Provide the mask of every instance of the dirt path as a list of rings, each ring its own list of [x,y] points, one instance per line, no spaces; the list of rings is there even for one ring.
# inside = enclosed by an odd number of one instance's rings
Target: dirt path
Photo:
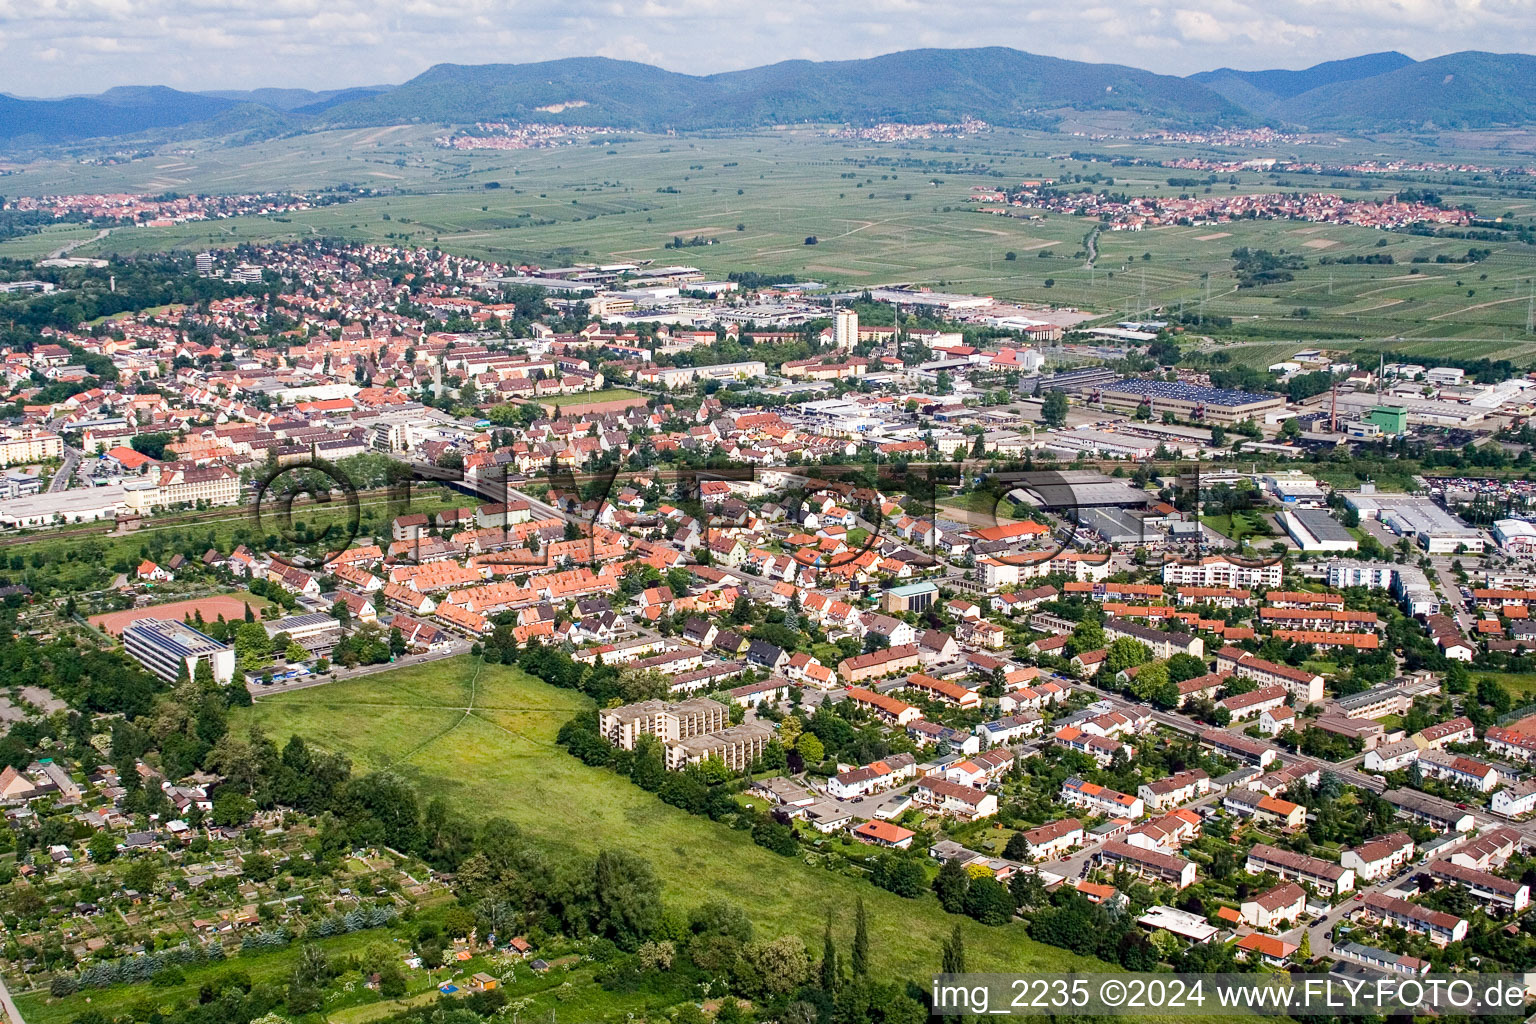
[[[106,238],[111,232],[110,227],[99,230],[93,237],[70,242],[48,255],[47,259],[61,259],[74,250],[83,246]]]

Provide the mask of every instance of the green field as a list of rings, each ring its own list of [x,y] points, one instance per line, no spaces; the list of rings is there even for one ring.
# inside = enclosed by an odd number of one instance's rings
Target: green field
[[[690,264],[717,278],[736,270],[794,274],[844,288],[906,282],[1125,316],[1156,308],[1232,317],[1232,326],[1212,333],[1237,342],[1233,357],[1263,367],[1324,340],[1352,348],[1436,352],[1451,338],[1469,354],[1536,359],[1525,324],[1536,270],[1536,247],[1431,237],[1359,227],[1283,221],[1253,221],[1101,232],[1091,266],[1083,244],[1095,221],[1062,214],[999,216],[981,214],[967,199],[974,187],[997,188],[1028,177],[1112,176],[1114,190],[1139,195],[1290,190],[1336,191],[1350,198],[1385,197],[1406,183],[1390,177],[1304,180],[1246,171],[1197,190],[1170,186],[1168,169],[1046,157],[1067,147],[1062,136],[1005,130],[977,138],[886,144],[833,139],[811,128],[717,136],[664,137],[627,134],[544,150],[463,152],[433,146],[442,129],[402,127],[327,132],[242,146],[199,143],[109,167],[62,161],[33,163],[7,179],[7,193],[105,190],[226,192],[267,188],[310,189],[343,183],[381,193],[357,201],[283,215],[188,223],[166,228],[122,228],[77,250],[83,256],[319,237],[429,245],[498,261],[552,264],[637,260]],[[1230,254],[1239,246],[1296,252],[1308,263],[1289,283],[1239,290]],[[1447,202],[1468,203],[1486,214],[1536,215],[1536,201],[1488,183],[1441,187]],[[0,242],[0,256],[32,257],[53,247],[38,235]],[[1492,246],[1494,256],[1476,265],[1432,262],[1463,256],[1471,245]],[[1189,150],[1126,144],[1123,155],[1171,158]],[[1322,264],[1322,258],[1392,255],[1394,264]],[[81,228],[49,229],[72,239]],[[1413,152],[1413,139],[1390,144]]]
[[[608,388],[601,391],[551,396],[537,399],[537,404],[558,407],[577,406],[626,399],[644,399],[649,397],[642,393],[628,388]]]
[[[443,795],[461,812],[477,819],[505,815],[551,848],[589,857],[604,847],[622,847],[651,859],[662,879],[669,900],[685,906],[721,897],[742,905],[766,935],[794,932],[817,949],[829,909],[843,921],[860,895],[870,912],[871,944],[878,967],[887,972],[917,979],[936,970],[941,942],[956,922],[963,924],[971,969],[1052,970],[1091,966],[1091,962],[1029,940],[1022,923],[991,929],[942,912],[932,896],[910,902],[878,889],[864,881],[779,856],[753,844],[745,834],[677,810],[605,770],[584,765],[554,744],[558,728],[586,703],[581,695],[549,686],[513,668],[483,665],[463,657],[261,699],[249,713],[280,744],[292,733],[350,756],[357,772],[388,766],[414,781],[425,795]]]

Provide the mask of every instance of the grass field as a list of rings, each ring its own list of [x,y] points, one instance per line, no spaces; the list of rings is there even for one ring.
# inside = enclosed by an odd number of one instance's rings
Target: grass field
[[[625,399],[636,399],[645,400],[648,396],[640,392],[625,388],[608,388],[601,391],[549,396],[537,400],[538,404],[548,407],[560,407],[581,406]]]
[[[280,743],[293,733],[349,756],[358,772],[387,766],[414,781],[425,795],[443,795],[462,813],[477,819],[505,815],[550,847],[589,857],[604,847],[624,847],[648,858],[655,864],[670,902],[686,905],[723,897],[742,905],[765,934],[796,933],[817,949],[829,910],[843,929],[856,897],[862,896],[870,913],[871,946],[881,970],[915,978],[936,969],[941,941],[957,921],[963,923],[971,969],[1054,970],[1090,966],[1090,962],[1029,940],[1021,923],[994,929],[942,913],[932,896],[909,902],[856,879],[770,853],[729,828],[679,811],[602,769],[585,766],[554,744],[555,733],[586,701],[579,694],[553,688],[516,670],[463,657],[259,700],[248,713]]]

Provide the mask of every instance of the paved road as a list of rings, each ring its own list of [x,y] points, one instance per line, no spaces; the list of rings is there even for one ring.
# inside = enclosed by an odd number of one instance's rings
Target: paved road
[[[6,1015],[9,1024],[25,1024],[24,1020],[4,982],[0,979],[0,1006]]]
[[[76,249],[88,244],[105,238],[111,233],[111,229],[101,229],[92,237],[71,242],[52,252],[47,258],[52,259],[59,259]]]
[[[402,656],[391,662],[348,669],[340,667],[335,668],[332,674],[307,676],[293,681],[265,686],[258,683],[248,685],[248,690],[258,698],[335,683],[395,669],[438,661],[468,653],[471,646],[469,641],[454,639],[446,649],[419,654]]]
[[[48,488],[48,493],[55,493],[64,491],[70,486],[76,471],[80,463],[80,454],[73,449],[66,447],[63,464],[51,479]]]

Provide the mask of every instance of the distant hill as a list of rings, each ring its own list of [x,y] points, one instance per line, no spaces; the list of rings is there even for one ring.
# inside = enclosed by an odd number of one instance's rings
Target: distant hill
[[[1373,77],[1318,87],[1277,103],[1270,111],[1277,118],[1315,128],[1385,130],[1434,126],[1444,128],[1483,128],[1536,123],[1536,56],[1466,51],[1418,62]]]
[[[632,129],[734,127],[802,121],[956,121],[969,116],[1005,125],[1053,106],[1138,111],[1183,121],[1244,117],[1239,108],[1198,83],[1112,64],[1086,64],[996,47],[981,49],[923,49],[861,60],[815,62],[799,60],[717,75],[683,75],[642,64],[599,57],[580,57],[535,64],[440,64],[385,94],[335,106],[322,120],[335,124],[388,124],[400,121],[542,120]]]
[[[319,91],[295,88],[262,88],[251,90],[231,90],[205,91],[198,94],[240,102],[252,103],[282,111],[292,111],[302,109],[323,109],[338,102],[344,102],[387,90],[392,86],[371,86]]]
[[[96,96],[51,100],[21,99],[0,95],[0,143],[29,138],[45,143],[68,142],[89,138],[133,134],[206,120],[228,111],[237,104],[232,100],[183,92],[160,86],[115,88]]]
[[[1180,79],[1119,65],[1084,63],[993,47],[911,50],[868,59],[825,62],[793,61],[705,76],[682,74],[639,63],[600,58],[572,58],[531,64],[439,65],[400,85],[321,91],[282,88],[192,93],[157,86],[120,88],[97,95],[45,100],[0,96],[0,146],[21,147],[135,136],[163,139],[224,136],[250,138],[284,132],[408,123],[464,123],[478,120],[549,121],[629,130],[722,129],[802,122],[957,121],[970,116],[999,125],[1036,125],[1063,109],[1128,111],[1170,125],[1272,123],[1328,130],[1367,131],[1433,126],[1467,128],[1536,123],[1536,56],[1465,52],[1418,62],[1396,52],[1376,53],[1299,70],[1238,71],[1226,67]]]
[[[1038,111],[1062,107],[1140,111],[1175,120],[1242,119],[1242,111],[1201,84],[1121,66],[1079,63],[995,47],[964,50],[914,50],[863,60],[831,62],[794,61],[708,76],[689,76],[638,63],[599,58],[574,58],[534,64],[465,66],[441,64],[385,94],[335,106],[322,120],[338,125],[374,125],[404,121],[545,120],[633,129],[734,127],[805,121],[954,121],[969,116],[1007,125]]]
[[[1190,75],[1189,79],[1203,84],[1247,110],[1260,113],[1279,100],[1287,99],[1320,87],[1343,82],[1350,82],[1385,74],[1415,63],[1412,59],[1395,50],[1318,64],[1303,70],[1278,70],[1242,71],[1226,68]]]

